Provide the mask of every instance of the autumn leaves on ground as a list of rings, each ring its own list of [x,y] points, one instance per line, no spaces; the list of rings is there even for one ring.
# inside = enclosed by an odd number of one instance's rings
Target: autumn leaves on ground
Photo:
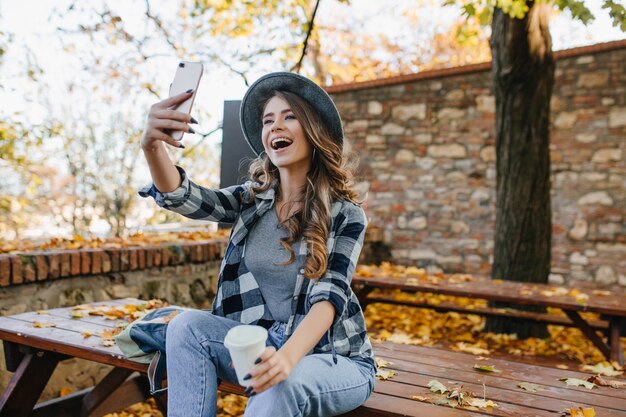
[[[598,374],[611,375],[606,372],[615,372],[610,364],[597,365],[603,361],[602,355],[578,329],[556,326],[548,326],[550,337],[543,339],[532,338],[520,341],[513,335],[482,333],[486,319],[477,315],[460,314],[455,312],[439,313],[432,310],[376,303],[367,306],[365,313],[370,336],[374,342],[386,340],[398,343],[443,347],[476,355],[482,371],[492,373],[486,361],[490,355],[516,357],[523,358],[532,356],[534,360],[545,360],[562,369],[583,370]],[[485,301],[422,293],[410,294],[395,290],[388,293],[397,299],[423,301],[426,297],[431,304],[453,301],[458,304],[469,306],[487,305]],[[235,395],[220,395],[218,402],[219,416],[242,416],[247,398]],[[138,417],[161,416],[153,402],[147,401],[106,417]],[[431,395],[443,397],[460,394],[454,392],[455,388],[442,385],[440,381],[431,381],[430,392],[416,393],[414,399],[428,401]],[[596,384],[601,385],[606,382],[599,376],[600,380],[588,381],[562,381],[567,384]],[[379,363],[379,379],[393,377],[392,371],[386,371],[383,363]],[[384,264],[383,268],[393,268],[394,272],[405,271],[402,267]],[[480,399],[467,396],[464,401],[472,404]],[[522,388],[532,390],[533,386]]]

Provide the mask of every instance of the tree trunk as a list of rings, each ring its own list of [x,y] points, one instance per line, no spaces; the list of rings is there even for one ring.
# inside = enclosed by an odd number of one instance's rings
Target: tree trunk
[[[524,19],[512,19],[496,7],[494,11],[490,44],[492,55],[492,72],[494,84],[496,107],[496,218],[492,278],[528,282],[546,283],[550,272],[551,242],[550,162],[549,155],[549,125],[550,105],[555,68],[546,21],[541,48],[536,48],[537,37],[530,38],[528,21],[533,12],[533,2],[529,1],[530,11]],[[545,325],[537,323],[519,322],[510,318],[489,318],[486,330],[499,333],[516,333],[521,339],[531,336],[542,337],[548,336]]]

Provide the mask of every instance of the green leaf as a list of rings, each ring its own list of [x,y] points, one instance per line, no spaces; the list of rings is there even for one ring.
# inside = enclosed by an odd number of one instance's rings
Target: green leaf
[[[462,8],[464,9],[463,14],[467,16],[468,17],[474,16],[476,13],[476,9],[474,5],[470,3],[471,4],[467,4]]]
[[[472,367],[475,369],[479,371],[486,372],[497,373],[502,372],[498,370],[492,365],[480,365],[476,364]]]
[[[478,20],[481,26],[485,26],[490,24],[492,19],[492,9],[488,7],[485,7],[478,15]]]
[[[608,9],[609,14],[613,21],[613,26],[620,27],[621,30],[626,32],[626,9],[622,4],[617,3],[613,0],[605,0],[605,1],[602,7],[604,9]]]

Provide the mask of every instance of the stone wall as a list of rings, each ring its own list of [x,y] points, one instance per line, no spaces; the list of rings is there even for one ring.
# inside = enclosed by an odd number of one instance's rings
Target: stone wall
[[[145,299],[158,298],[173,304],[204,309],[209,308],[214,297],[220,263],[226,247],[226,240],[210,241],[157,247],[58,251],[5,255],[0,256],[0,316],[128,297]],[[44,401],[58,396],[62,387],[77,390],[91,387],[109,372],[111,367],[79,359],[71,359],[60,363],[41,397]],[[0,348],[0,391],[4,390],[13,374],[6,370],[3,352]]]
[[[490,64],[486,63],[328,88],[342,114],[347,138],[361,157],[357,179],[360,191],[368,193],[366,207],[371,225],[382,229],[383,242],[390,246],[393,261],[438,270],[489,274],[492,257],[492,242],[495,217],[495,101],[492,90]],[[551,283],[579,280],[626,284],[626,65],[626,40],[557,52],[557,65],[551,117],[552,206],[553,210],[553,254]]]

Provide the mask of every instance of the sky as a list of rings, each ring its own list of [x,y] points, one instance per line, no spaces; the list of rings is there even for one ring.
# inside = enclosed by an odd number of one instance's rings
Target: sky
[[[15,34],[15,42],[11,43],[0,67],[0,105],[0,117],[18,111],[34,123],[52,113],[67,111],[80,113],[85,104],[66,90],[66,80],[88,76],[81,68],[78,58],[60,50],[59,32],[50,20],[53,8],[65,10],[72,0],[0,0],[0,30]],[[421,17],[424,26],[440,25],[444,27],[454,21],[459,15],[456,9],[435,7],[439,0],[351,0],[349,8],[334,1],[325,0],[319,5],[318,16],[348,13],[367,19],[367,30],[383,32],[392,37],[401,37],[405,30],[413,30],[395,23],[403,5],[420,1],[430,4]],[[554,17],[550,26],[553,39],[553,49],[558,50],[621,39],[626,39],[626,34],[613,27],[607,12],[600,8],[601,0],[585,0],[597,19],[588,27],[571,19],[566,13]],[[205,71],[197,95],[195,107],[202,110],[206,116],[196,130],[207,132],[216,128],[221,121],[224,100],[240,100],[247,89],[242,79],[226,69],[216,70]],[[121,15],[128,25],[141,25],[144,2],[137,0],[108,0],[106,4]],[[28,62],[35,62],[45,70],[40,76],[51,89],[46,95],[48,102],[40,102],[41,92],[35,83],[20,84],[16,76]],[[169,61],[155,61],[153,79],[162,94],[166,92],[179,60],[170,58]],[[135,104],[121,96],[107,103],[93,103],[95,119],[118,105],[124,105],[145,116],[148,106],[145,102]],[[176,12],[179,1],[151,0],[151,7],[165,15]],[[221,130],[209,137],[205,145],[218,152],[221,141]],[[148,167],[143,167],[138,183],[149,181]],[[68,28],[79,23],[64,18],[63,24]],[[28,45],[32,50],[32,55],[27,55],[21,45]],[[198,138],[188,137],[186,142],[193,144]],[[251,74],[251,81],[262,74]],[[49,151],[53,153],[55,149],[51,143]]]

